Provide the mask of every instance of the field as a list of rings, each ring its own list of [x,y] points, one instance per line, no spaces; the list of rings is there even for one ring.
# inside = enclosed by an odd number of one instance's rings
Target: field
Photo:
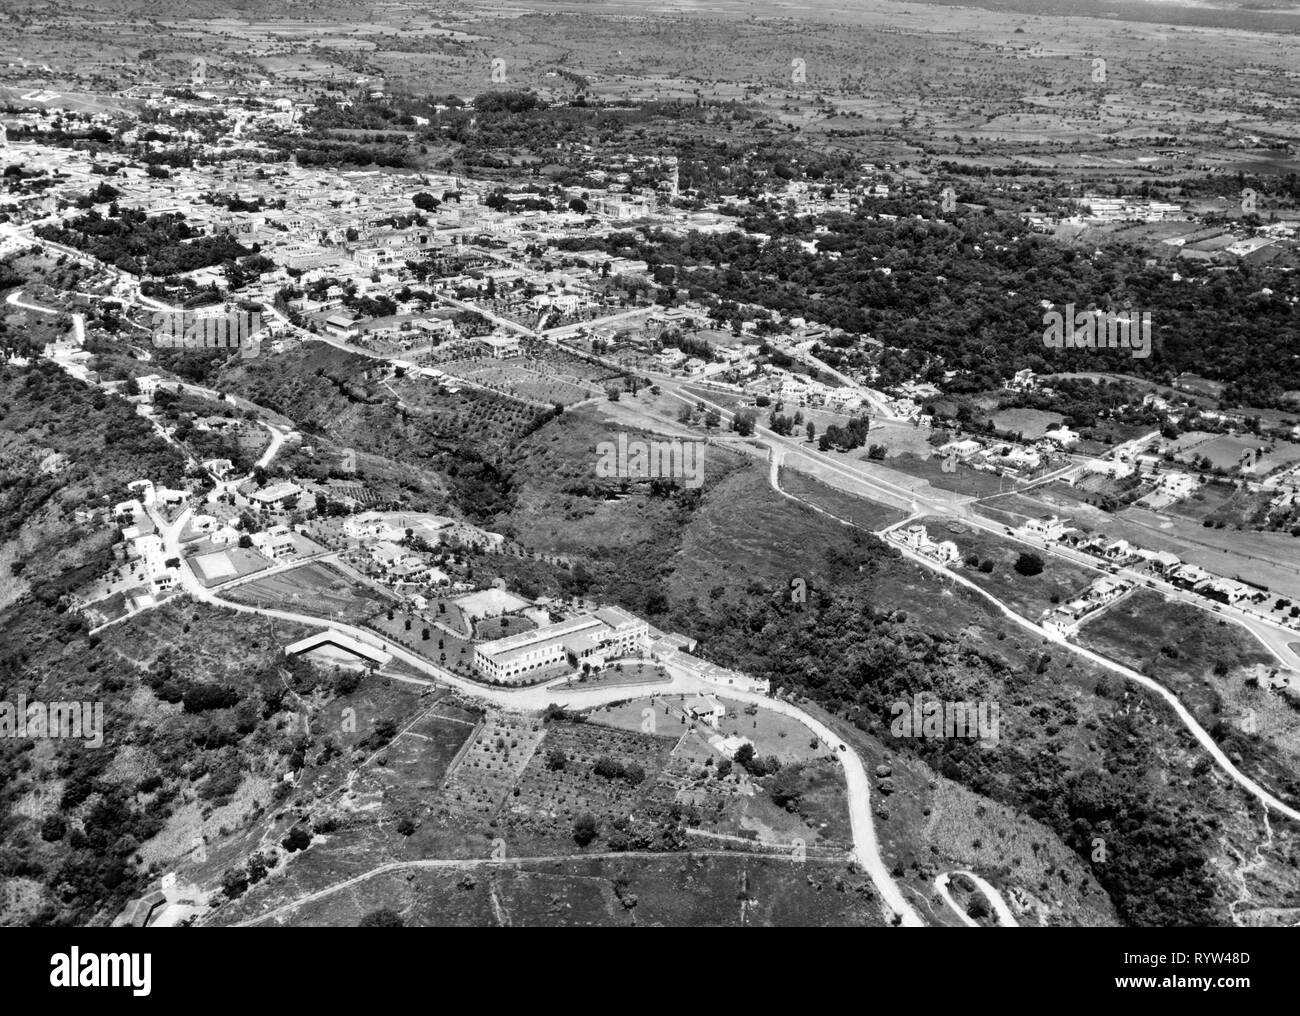
[[[798,470],[784,467],[780,471],[778,482],[784,491],[829,513],[869,531],[875,531],[902,519],[905,515],[901,511],[830,486]]]
[[[463,378],[505,395],[548,406],[558,404],[567,406],[604,393],[574,384],[566,380],[527,369],[521,359],[495,360],[488,358],[471,358],[440,363],[437,367],[449,375]]]
[[[641,731],[651,723],[650,729],[659,736],[680,738],[690,730],[692,725],[685,718],[681,707],[685,697],[680,695],[664,696],[650,695],[594,708],[587,713],[590,722],[629,731]],[[649,720],[645,713],[648,708],[653,715],[653,721]]]
[[[758,756],[774,755],[784,764],[807,762],[826,757],[826,748],[815,738],[807,727],[790,717],[769,710],[746,706],[719,696],[718,701],[727,709],[716,732],[723,736],[741,736],[751,741]]]
[[[510,854],[558,852],[572,846],[576,819],[587,813],[598,822],[598,840],[616,849],[643,848],[656,844],[671,821],[669,814],[676,800],[677,774],[670,756],[675,742],[670,738],[582,723],[551,722],[546,728],[544,741],[529,759],[497,817]],[[640,767],[636,775],[603,775],[598,764],[604,759],[617,767]]]
[[[350,578],[329,564],[312,562],[262,579],[256,579],[236,587],[225,595],[239,603],[299,611],[325,617],[336,617],[353,622],[365,620],[387,604],[373,586]]]
[[[986,590],[1032,621],[1036,621],[1057,602],[1065,602],[1088,586],[1098,574],[1083,567],[1015,542],[978,530],[956,521],[932,517],[921,519],[932,540],[951,540],[957,545],[964,563],[961,572],[963,576]],[[1014,567],[1021,553],[1035,553],[1044,561],[1045,567],[1038,575],[1021,575]],[[981,564],[992,561],[993,569],[987,572],[965,561],[973,554]]]
[[[272,562],[252,548],[229,547],[225,549],[206,554],[197,555],[187,559],[195,574],[204,585],[210,587],[246,575],[252,574],[270,567]]]
[[[466,752],[458,759],[448,778],[444,792],[452,812],[486,821],[495,818],[507,795],[535,752],[544,735],[542,723],[536,718],[493,710],[489,715]]]
[[[1064,419],[1062,414],[1038,410],[1020,408],[1022,409],[1003,410],[993,415],[992,420],[999,433],[1013,436],[1018,435],[1026,441],[1034,441],[1043,436],[1052,425],[1061,423]]]
[[[476,622],[474,636],[476,640],[490,641],[503,638],[535,629],[537,625],[527,617],[516,615],[501,615],[493,617],[484,618]]]
[[[933,487],[961,494],[985,497],[1015,486],[1014,480],[972,468],[960,462],[955,463],[955,470],[947,473],[943,468],[943,458],[937,454],[921,457],[906,453],[887,460],[889,467],[926,481]]]
[[[1243,454],[1250,451],[1255,465],[1248,475],[1262,477],[1300,461],[1300,445],[1288,442],[1271,442],[1250,436],[1219,435],[1194,431],[1183,435],[1174,444],[1176,461],[1187,464],[1203,459],[1207,459],[1214,468],[1239,473]],[[1254,454],[1258,450],[1265,451],[1256,461]]]
[[[274,922],[298,926],[355,927],[364,915],[385,906],[398,912],[407,926],[605,926],[609,927],[666,926],[746,927],[755,926],[883,926],[880,903],[868,878],[837,862],[712,853],[643,855],[498,862],[483,861],[427,866],[414,863],[404,870],[377,875],[356,886],[296,908],[291,915]]]
[[[506,591],[494,587],[466,595],[449,602],[449,607],[453,607],[459,614],[475,622],[481,619],[520,610],[529,605],[528,601]],[[459,625],[445,621],[451,628],[459,628]]]
[[[596,687],[609,687],[667,683],[671,679],[665,670],[653,663],[631,662],[619,662],[600,671],[593,672],[585,676],[578,675],[562,685],[556,687],[558,691],[569,687],[578,690]]]
[[[456,672],[468,676],[472,668],[472,644],[468,638],[459,638],[437,627],[432,613],[407,612],[394,609],[391,621],[387,615],[389,611],[382,609],[366,618],[367,626],[429,660]],[[429,638],[423,637],[427,629]]]

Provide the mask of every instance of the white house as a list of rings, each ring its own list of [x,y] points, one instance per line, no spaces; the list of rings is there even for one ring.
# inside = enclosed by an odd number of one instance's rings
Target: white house
[[[685,711],[690,718],[708,723],[712,727],[716,729],[725,713],[725,707],[711,695],[695,697],[686,704]]]

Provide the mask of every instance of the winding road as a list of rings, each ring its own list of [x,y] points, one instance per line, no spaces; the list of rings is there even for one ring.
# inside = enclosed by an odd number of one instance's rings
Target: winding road
[[[167,556],[182,558],[179,576],[182,589],[196,600],[238,612],[251,613],[310,626],[333,628],[363,643],[382,649],[416,670],[430,676],[428,680],[391,674],[394,680],[425,686],[437,683],[450,686],[470,696],[512,709],[543,712],[551,704],[582,710],[636,697],[636,687],[627,685],[577,690],[545,685],[511,690],[485,686],[461,677],[435,665],[397,643],[384,640],[368,629],[311,615],[226,601],[202,585],[184,561],[180,536],[193,510],[186,508],[170,523],[153,506],[146,507],[158,530]],[[671,681],[648,686],[647,695],[712,693],[786,715],[810,729],[839,760],[845,772],[854,858],[872,880],[888,912],[885,917],[905,927],[926,926],[893,879],[879,851],[870,808],[870,786],[863,760],[828,726],[787,701],[730,687],[724,690],[697,677],[669,660],[664,663]]]

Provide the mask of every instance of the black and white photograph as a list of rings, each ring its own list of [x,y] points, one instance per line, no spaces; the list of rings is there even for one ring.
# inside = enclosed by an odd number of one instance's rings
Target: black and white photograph
[[[45,951],[23,978],[46,989],[115,989],[127,1004],[194,950],[194,937],[124,929],[278,929],[259,949],[236,933],[203,937],[204,946],[254,966],[332,929],[709,928],[704,956],[682,955],[676,979],[705,987],[694,963],[752,966],[729,929],[868,929],[877,958],[933,954],[935,940],[890,930],[950,928],[995,968],[1011,950],[967,929],[1033,929],[1023,965],[1065,948],[1048,930],[1086,927],[1090,974],[1112,997],[1244,999],[1269,971],[1241,929],[1300,927],[1300,1],[1290,0],[251,0],[0,0],[0,929]],[[326,941],[369,951],[381,939],[347,930]]]

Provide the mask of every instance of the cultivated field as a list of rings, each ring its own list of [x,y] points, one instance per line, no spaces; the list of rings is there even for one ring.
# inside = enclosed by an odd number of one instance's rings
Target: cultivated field
[[[298,611],[355,622],[368,618],[386,602],[373,586],[350,578],[328,563],[312,562],[262,579],[256,579],[236,587],[224,595],[239,603]]]

